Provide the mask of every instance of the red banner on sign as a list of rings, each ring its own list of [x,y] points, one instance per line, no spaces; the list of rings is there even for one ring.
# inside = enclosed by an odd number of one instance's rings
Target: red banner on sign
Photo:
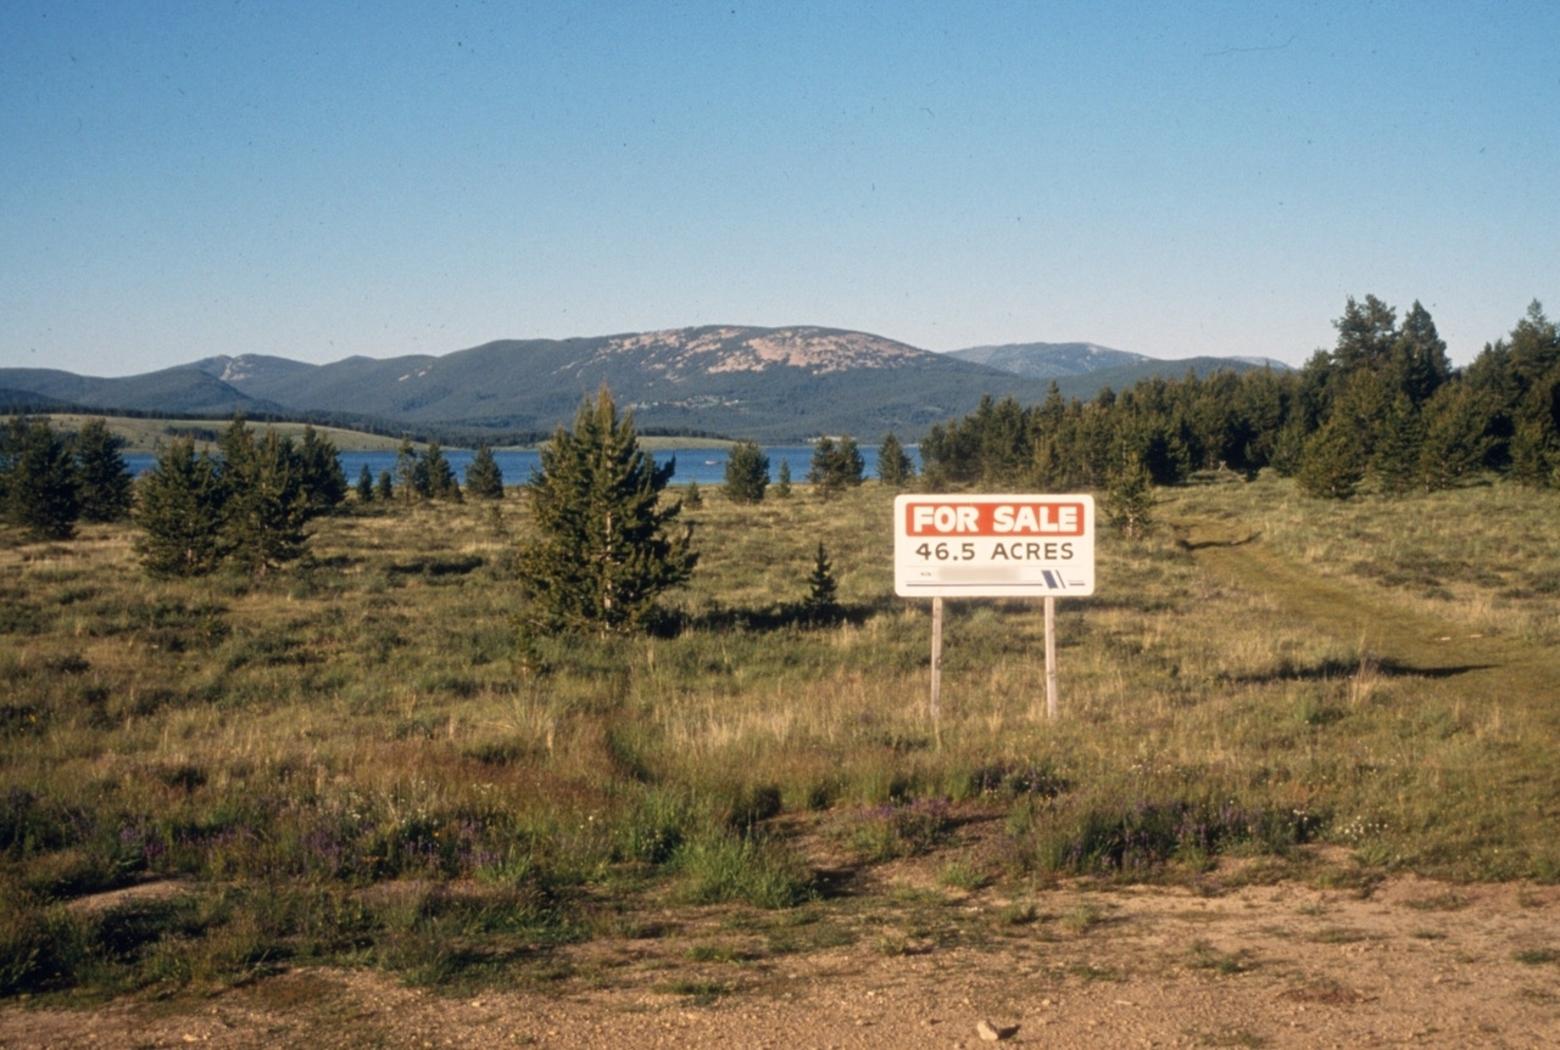
[[[904,507],[907,536],[1082,536],[1087,529],[1084,504],[1079,502],[1022,501],[973,503],[939,501],[935,502],[907,502]]]

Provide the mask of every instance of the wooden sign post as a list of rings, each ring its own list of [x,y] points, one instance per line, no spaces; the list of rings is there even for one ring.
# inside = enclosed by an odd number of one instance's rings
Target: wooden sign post
[[[929,714],[933,723],[937,724],[940,718],[940,692],[943,618],[943,601],[941,597],[934,597],[932,605],[932,623],[931,646]]]
[[[1055,597],[1088,597],[1094,590],[1094,503],[1092,495],[900,495],[894,503],[894,549],[895,593],[903,597],[932,597],[932,651],[929,714],[935,726],[941,714],[941,658],[944,597],[1044,597],[1045,630],[1045,708],[1049,720],[1059,715],[1055,634]]]
[[[1055,642],[1055,600],[1053,596],[1047,595],[1044,599],[1044,631],[1046,717],[1050,720],[1055,720],[1058,716],[1056,649]]]

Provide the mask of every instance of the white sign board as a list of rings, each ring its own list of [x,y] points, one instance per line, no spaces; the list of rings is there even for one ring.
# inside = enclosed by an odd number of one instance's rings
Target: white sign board
[[[897,496],[894,507],[894,569],[896,594],[905,597],[1082,597],[1094,593],[1095,506],[1092,495],[916,495]]]

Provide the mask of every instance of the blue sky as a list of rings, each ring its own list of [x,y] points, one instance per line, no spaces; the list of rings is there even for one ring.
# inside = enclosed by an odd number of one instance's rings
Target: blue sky
[[[111,375],[138,372],[218,353],[274,353],[306,360],[445,352],[497,338],[558,337],[710,323],[815,324],[864,329],[935,350],[992,342],[1088,340],[1157,356],[1259,354],[1297,363],[1330,340],[1347,295],[1426,303],[1459,363],[1508,331],[1535,296],[1560,308],[1560,4],[1493,4],[605,3],[9,3],[0,20],[0,363]]]

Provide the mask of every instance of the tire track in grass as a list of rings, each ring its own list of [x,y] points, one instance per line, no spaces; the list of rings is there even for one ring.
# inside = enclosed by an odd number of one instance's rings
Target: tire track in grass
[[[1458,620],[1425,615],[1393,603],[1368,588],[1321,575],[1276,553],[1257,535],[1239,531],[1227,523],[1193,519],[1169,520],[1181,547],[1190,552],[1204,570],[1237,587],[1269,596],[1290,616],[1323,635],[1354,645],[1398,674],[1443,678],[1472,703],[1496,698],[1530,708],[1548,725],[1560,728],[1560,655],[1549,648],[1513,638],[1472,633],[1468,625]]]

